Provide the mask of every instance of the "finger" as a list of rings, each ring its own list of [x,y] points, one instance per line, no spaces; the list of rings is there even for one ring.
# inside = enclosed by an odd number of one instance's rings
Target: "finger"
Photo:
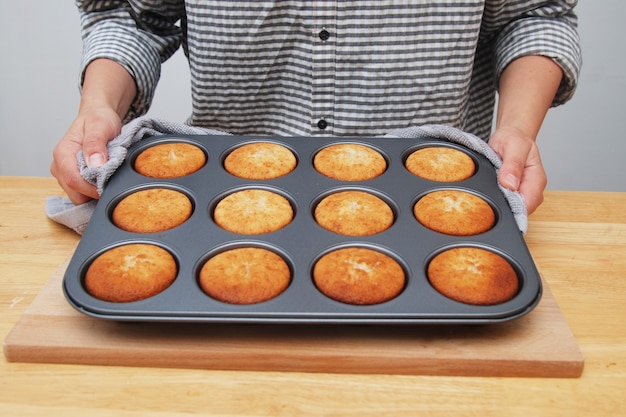
[[[50,167],[50,173],[54,176],[61,187],[72,201],[76,204],[81,204],[93,198],[99,198],[96,187],[84,180],[80,174],[78,164],[76,157],[76,150],[81,146],[70,141],[61,141],[53,151],[53,161]]]
[[[89,188],[77,187],[81,189],[81,191],[70,188],[64,188],[64,190],[72,202],[77,205],[83,204],[94,199],[98,199],[99,197],[95,186],[87,183]]]
[[[492,137],[489,144],[500,157],[503,161],[498,173],[498,180],[504,187],[514,191],[518,191],[523,177],[527,159],[531,146],[531,142],[524,140],[518,136],[504,134],[501,132],[496,132]]]
[[[502,156],[502,165],[499,171],[498,178],[502,185],[507,188],[514,191],[518,191],[523,178],[526,165],[526,159],[528,152],[525,146],[521,145],[512,144],[507,147],[506,151]]]
[[[83,146],[82,149],[86,164],[90,167],[100,168],[108,160],[108,154],[106,146],[108,142],[119,133],[119,129],[114,122],[105,117],[92,117],[85,123],[84,130]]]
[[[542,204],[544,199],[543,194],[544,189],[537,187],[524,187],[523,184],[520,188],[520,192],[524,198],[524,201],[526,205],[527,213],[531,214]]]
[[[529,215],[536,210],[542,203],[544,199],[543,193],[547,185],[547,177],[544,169],[540,161],[535,161],[533,165],[529,165],[526,170],[521,184],[520,183],[519,192],[523,195],[527,209]]]

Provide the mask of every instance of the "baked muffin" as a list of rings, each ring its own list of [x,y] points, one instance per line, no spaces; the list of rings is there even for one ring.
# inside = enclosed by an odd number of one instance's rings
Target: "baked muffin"
[[[463,303],[475,305],[491,305],[503,303],[511,299],[518,293],[519,283],[517,275],[509,262],[499,255],[487,250],[471,247],[460,247],[447,250],[435,256],[429,264],[427,270],[428,278],[432,286],[444,296]]]
[[[291,272],[286,262],[278,255],[271,251],[260,248],[247,247],[225,251],[210,258],[203,266],[199,274],[199,283],[204,292],[213,298],[230,304],[253,304],[269,300],[281,294],[289,285],[291,278]]]
[[[370,249],[358,247],[350,247],[333,251],[321,257],[316,263],[313,270],[313,279],[320,292],[333,299],[347,304],[366,305],[378,304],[392,299],[401,293],[405,285],[405,274],[403,268],[392,258],[380,252]]]
[[[471,177],[475,172],[475,164],[471,157],[465,153],[459,150],[447,147],[426,147],[412,152],[405,161],[405,166],[408,171],[417,176],[429,180],[439,182],[452,182],[461,181]]]
[[[224,166],[227,172],[237,177],[252,180],[267,180],[277,178],[286,175],[294,170],[297,162],[294,154],[286,147],[278,144],[266,142],[259,142],[244,145],[230,152],[224,161]]]
[[[127,196],[116,205],[112,213],[112,220],[115,225],[124,230],[137,233],[151,233],[164,231],[178,226],[183,223],[191,216],[193,208],[192,203],[186,195],[178,191],[164,188],[153,188],[135,192]]]
[[[317,223],[325,229],[338,234],[350,236],[364,236],[379,233],[389,228],[394,223],[394,214],[388,204],[378,197],[366,192],[350,190],[334,193],[322,199],[315,208],[314,217]]]
[[[84,284],[88,293],[101,300],[119,303],[137,301],[151,297],[163,291],[171,285],[177,276],[177,265],[175,259],[167,250],[155,245],[138,243],[119,246],[108,250],[97,257],[88,268],[85,277]]]
[[[219,201],[214,210],[214,221],[222,228],[234,233],[250,235],[268,233],[281,229],[291,222],[293,218],[293,210],[291,205],[285,197],[270,191],[259,189],[248,189],[232,193]]]
[[[314,168],[323,175],[337,180],[346,181],[360,181],[369,180],[377,177],[384,173],[387,167],[387,163],[384,157],[377,151],[365,145],[350,143],[327,146],[316,154],[313,161]]]
[[[491,206],[482,198],[470,193],[458,190],[442,190],[429,193],[421,198],[414,206],[414,215],[421,224],[430,229],[444,234],[460,236],[476,235],[487,231],[492,228],[495,223],[495,214]]]
[[[134,167],[137,172],[145,176],[155,178],[175,178],[185,176],[197,171],[205,165],[206,161],[206,156],[202,149],[197,146],[187,143],[177,142],[175,143],[165,143],[152,146],[146,149],[139,154],[135,160]]]

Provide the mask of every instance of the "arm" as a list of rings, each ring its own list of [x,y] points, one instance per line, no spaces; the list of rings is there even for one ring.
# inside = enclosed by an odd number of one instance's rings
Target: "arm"
[[[90,198],[99,198],[95,187],[84,180],[80,175],[76,161],[76,155],[82,148],[87,165],[98,167],[105,163],[108,157],[106,149],[107,142],[119,134],[121,130],[122,121],[136,95],[136,86],[133,78],[123,67],[113,61],[105,59],[97,59],[88,66],[85,74],[78,115],[63,138],[57,144],[53,152],[53,160],[50,170],[73,202],[78,204],[86,202]]]
[[[82,179],[78,169],[76,155],[82,148],[88,166],[101,166],[107,159],[106,143],[120,133],[122,123],[145,113],[149,108],[160,74],[161,63],[170,57],[178,48],[182,39],[182,33],[176,23],[184,14],[184,0],[113,0],[105,2],[94,0],[77,0],[81,17],[83,46],[83,71],[81,75],[81,99],[78,115],[63,138],[59,141],[53,152],[53,160],[50,170],[73,202],[79,204],[99,197],[94,187]]]
[[[508,188],[520,191],[525,198],[528,212],[532,213],[543,201],[543,191],[548,183],[535,141],[544,118],[549,108],[565,103],[574,94],[582,62],[577,26],[577,17],[574,10],[578,0],[554,0],[550,1],[526,0],[511,2],[487,1],[483,25],[485,40],[494,39],[494,68],[498,83],[499,98],[495,131],[488,142],[504,160],[499,175],[500,183]]]
[[[561,68],[548,57],[530,55],[519,58],[509,64],[502,73],[499,82],[499,98],[496,123],[496,128],[489,142],[490,146],[503,158],[503,164],[499,173],[499,181],[507,188],[518,191],[524,196],[529,214],[533,212],[543,201],[543,192],[547,184],[547,179],[535,141],[546,114],[552,104],[561,83],[563,75]]]

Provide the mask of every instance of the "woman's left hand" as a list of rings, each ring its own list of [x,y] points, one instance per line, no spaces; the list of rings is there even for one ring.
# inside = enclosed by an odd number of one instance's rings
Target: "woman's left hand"
[[[534,140],[526,136],[520,131],[510,128],[502,127],[495,130],[488,143],[502,159],[503,163],[499,171],[498,180],[504,187],[514,191],[519,191],[525,199],[528,214],[533,213],[543,201],[543,193],[547,185],[547,176],[541,160],[539,150]]]

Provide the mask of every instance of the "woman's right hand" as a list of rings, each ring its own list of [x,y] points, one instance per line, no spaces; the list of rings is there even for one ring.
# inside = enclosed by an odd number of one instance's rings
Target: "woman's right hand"
[[[116,111],[107,107],[100,108],[82,108],[65,135],[57,144],[53,152],[53,159],[50,169],[51,174],[56,177],[59,184],[75,204],[81,204],[93,199],[99,198],[96,187],[83,179],[79,171],[77,156],[78,152],[82,150],[87,165],[91,167],[101,167],[108,159],[106,144],[120,133],[122,122]]]
[[[83,179],[79,171],[77,153],[82,150],[87,166],[98,168],[108,161],[107,143],[121,133],[122,119],[127,113],[136,93],[135,81],[125,68],[110,59],[97,59],[90,63],[86,69],[82,89],[80,108],[77,116],[67,132],[54,148],[50,171],[75,205],[99,198],[96,188]]]

